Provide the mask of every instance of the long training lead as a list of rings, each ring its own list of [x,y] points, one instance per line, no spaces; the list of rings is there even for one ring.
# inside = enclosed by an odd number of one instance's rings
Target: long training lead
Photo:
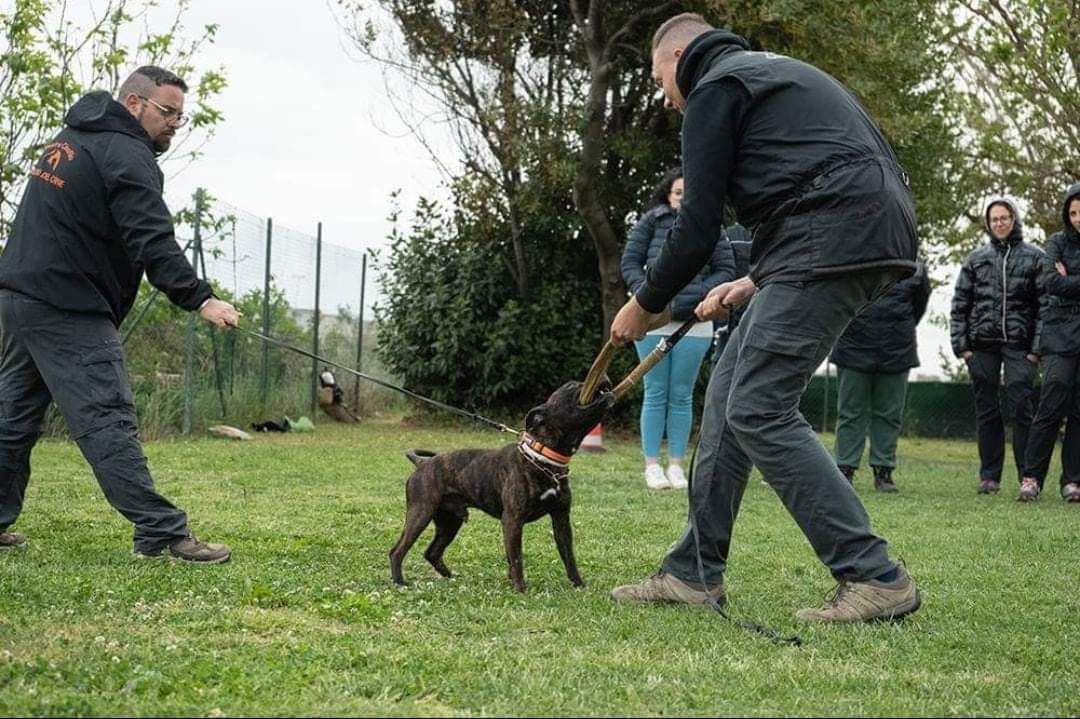
[[[236,326],[234,329],[262,340],[268,343],[318,361],[342,370],[360,378],[398,392],[417,400],[486,425],[501,432],[520,435],[521,431],[487,418],[477,413],[470,412],[423,396],[399,386],[371,376],[303,349],[256,331],[242,327]]]

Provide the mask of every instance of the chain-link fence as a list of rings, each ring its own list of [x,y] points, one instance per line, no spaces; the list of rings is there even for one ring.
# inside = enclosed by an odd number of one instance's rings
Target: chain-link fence
[[[348,367],[364,368],[373,358],[374,326],[363,310],[370,279],[367,253],[327,241],[321,223],[312,223],[311,232],[301,232],[213,198],[200,189],[193,198],[192,209],[180,213],[176,235],[199,275],[212,284],[218,296],[235,304],[242,313],[241,326]],[[173,307],[145,281],[134,307],[121,330],[143,431],[148,436],[188,432],[219,423],[245,427],[254,422],[318,415],[318,379],[323,363],[272,345],[244,332],[216,330],[192,314]],[[343,405],[352,413],[362,414],[386,399],[353,375],[331,368],[342,390]]]
[[[297,231],[197,191],[190,210],[180,213],[176,236],[201,277],[207,277],[219,296],[234,303],[243,314],[241,325],[340,364],[376,375],[384,375],[374,359],[375,323],[363,311],[366,296],[370,299],[373,272],[366,253],[329,242],[320,223],[313,222],[308,232]],[[194,315],[173,307],[144,281],[140,295],[122,330],[143,433],[149,437],[191,432],[219,422],[245,427],[257,421],[320,415],[316,400],[321,363],[242,332],[215,330]],[[975,421],[971,387],[968,382],[918,381],[914,377],[908,388],[903,427],[904,434],[935,437],[974,438]],[[835,431],[837,394],[836,368],[830,365],[812,379],[802,399],[802,412],[818,431]],[[335,369],[348,409],[357,415],[403,405],[395,394]],[[695,416],[699,418],[708,368],[699,380]]]

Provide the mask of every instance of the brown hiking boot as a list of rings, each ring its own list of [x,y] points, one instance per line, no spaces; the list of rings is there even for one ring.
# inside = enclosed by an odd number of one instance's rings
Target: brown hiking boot
[[[838,465],[838,468],[843,476],[853,485],[854,481],[855,473],[857,468],[853,466],[847,465]]]
[[[6,550],[26,548],[28,544],[26,536],[20,533],[4,531],[0,533],[0,551]]]
[[[705,605],[710,597],[722,606],[726,600],[722,581],[706,592],[682,581],[669,573],[662,570],[639,583],[619,586],[611,590],[611,598],[618,602],[663,602]]]
[[[915,583],[903,566],[897,566],[897,579],[889,583],[873,580],[862,582],[851,582],[841,581],[823,607],[815,609],[804,609],[797,612],[797,619],[809,622],[840,623],[853,623],[880,620],[895,620],[912,613],[918,609],[921,603],[921,598]]]
[[[173,542],[168,548],[168,554],[183,561],[202,564],[219,564],[229,561],[232,552],[227,545],[203,542],[192,535],[188,536]],[[154,552],[137,552],[135,556],[145,559],[155,559],[165,556],[165,551],[160,548]]]

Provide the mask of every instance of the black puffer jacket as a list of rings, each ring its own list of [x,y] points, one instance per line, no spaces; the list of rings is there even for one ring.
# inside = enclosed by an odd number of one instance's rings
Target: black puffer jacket
[[[1051,236],[1047,243],[1043,274],[1045,298],[1042,317],[1043,324],[1040,351],[1047,354],[1080,354],[1080,234],[1069,220],[1069,204],[1075,200],[1080,200],[1080,181],[1069,188],[1065,197],[1062,210],[1063,230]],[[1061,263],[1067,272],[1063,277],[1055,268],[1055,263]]]
[[[916,338],[916,328],[925,312],[931,292],[931,287],[925,266],[921,262],[915,275],[898,282],[882,297],[864,308],[850,323],[835,345],[830,360],[838,366],[866,373],[900,373],[919,365]]]
[[[171,214],[162,198],[163,176],[155,160],[151,138],[131,114],[105,92],[92,92],[75,103],[64,120],[67,124],[34,165],[15,219],[10,239],[0,259],[0,285],[63,310],[107,315],[119,326],[133,304],[145,270],[151,283],[182,309],[194,310],[213,294],[209,285],[198,278],[176,241]]]
[[[647,270],[658,258],[676,218],[676,211],[669,205],[661,204],[646,212],[632,229],[622,256],[621,271],[629,292],[633,294],[645,283]],[[672,299],[672,315],[674,321],[685,321],[691,317],[695,308],[709,291],[720,284],[735,279],[735,260],[731,244],[725,238],[715,243],[709,263]]]
[[[951,334],[953,351],[959,357],[964,351],[1005,347],[1038,354],[1040,350],[1040,289],[1044,255],[1041,250],[1023,240],[1021,217],[1013,204],[1003,200],[994,200],[986,209],[985,217],[988,234],[990,206],[1003,202],[1012,208],[1015,219],[1013,229],[1003,242],[993,238],[968,256],[957,279],[951,313]]]

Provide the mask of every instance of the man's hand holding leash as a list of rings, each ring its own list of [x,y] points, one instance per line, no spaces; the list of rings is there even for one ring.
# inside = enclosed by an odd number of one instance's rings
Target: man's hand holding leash
[[[617,346],[623,346],[644,337],[649,327],[660,315],[648,312],[638,303],[634,296],[621,308],[612,323],[610,333],[610,341]]]
[[[203,319],[222,329],[229,327],[237,327],[241,313],[235,309],[235,307],[229,303],[215,298],[210,298],[199,308],[198,312]]]

